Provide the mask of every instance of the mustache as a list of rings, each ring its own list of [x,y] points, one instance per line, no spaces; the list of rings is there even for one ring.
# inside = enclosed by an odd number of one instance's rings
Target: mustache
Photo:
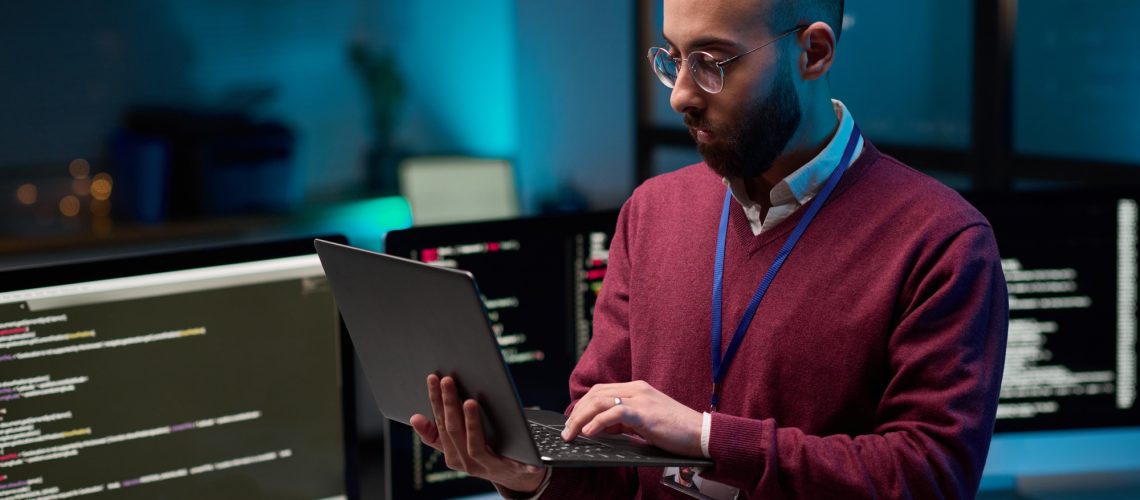
[[[686,113],[683,120],[684,124],[691,129],[696,129],[711,130],[706,120],[702,117],[696,114]]]

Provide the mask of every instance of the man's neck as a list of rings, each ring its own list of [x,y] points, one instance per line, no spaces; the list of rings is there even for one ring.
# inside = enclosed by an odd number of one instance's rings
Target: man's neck
[[[830,99],[825,99],[804,114],[800,127],[789,141],[782,154],[773,161],[771,168],[759,176],[743,180],[749,199],[760,205],[764,214],[772,205],[770,193],[773,187],[790,174],[816,157],[829,143],[839,128],[839,119],[836,114],[835,109]]]

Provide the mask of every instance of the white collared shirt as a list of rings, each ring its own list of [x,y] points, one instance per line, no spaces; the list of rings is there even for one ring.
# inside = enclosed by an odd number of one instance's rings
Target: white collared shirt
[[[839,127],[830,141],[817,156],[788,175],[772,188],[769,195],[772,204],[764,220],[760,219],[761,205],[752,201],[748,196],[743,180],[738,178],[721,178],[725,185],[729,187],[735,200],[742,206],[754,234],[757,235],[791,216],[798,208],[808,203],[820,189],[837,166],[842,157],[849,137],[854,125],[854,121],[844,104],[838,100],[833,99],[832,103],[839,122]],[[864,142],[860,135],[851,161],[854,163],[862,153]]]

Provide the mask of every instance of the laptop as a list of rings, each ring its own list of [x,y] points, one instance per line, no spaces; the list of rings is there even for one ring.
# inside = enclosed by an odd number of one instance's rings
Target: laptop
[[[567,444],[560,437],[566,416],[550,410],[523,409],[490,324],[474,276],[464,271],[443,268],[317,239],[316,249],[374,398],[384,417],[407,424],[413,414],[433,415],[424,382],[428,373],[456,376],[462,397],[479,400],[487,439],[500,455],[531,465],[562,466],[638,466],[653,467],[713,465],[709,460],[675,455],[628,436],[580,437]]]

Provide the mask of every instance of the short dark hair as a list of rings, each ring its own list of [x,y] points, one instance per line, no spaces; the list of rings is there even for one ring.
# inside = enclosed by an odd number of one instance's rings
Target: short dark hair
[[[776,4],[773,9],[773,14],[770,18],[773,24],[772,28],[777,31],[788,29],[804,21],[810,22],[819,21],[827,23],[833,29],[837,42],[842,32],[844,9],[844,0],[774,0]]]

